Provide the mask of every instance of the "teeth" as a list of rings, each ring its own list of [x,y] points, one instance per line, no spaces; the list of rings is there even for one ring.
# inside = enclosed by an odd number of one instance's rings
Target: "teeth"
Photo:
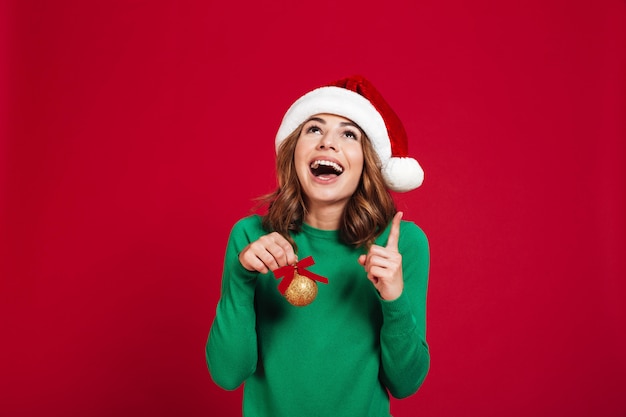
[[[343,172],[343,168],[341,166],[334,162],[323,160],[316,160],[311,164],[311,168],[315,169],[319,167],[320,165],[329,166],[333,168],[336,171],[340,173]]]

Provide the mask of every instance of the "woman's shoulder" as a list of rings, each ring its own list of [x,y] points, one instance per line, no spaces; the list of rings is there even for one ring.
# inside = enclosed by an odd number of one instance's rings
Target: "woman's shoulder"
[[[400,226],[401,233],[404,232],[411,235],[416,237],[418,236],[422,238],[426,239],[426,234],[420,226],[414,222],[409,220],[402,220]]]
[[[400,227],[400,234],[398,243],[401,248],[405,245],[410,246],[428,246],[428,239],[423,229],[414,222],[409,220],[401,220]],[[385,246],[391,229],[391,222],[390,222],[383,233],[376,239],[376,244],[383,246]]]
[[[262,217],[258,215],[251,215],[246,217],[241,218],[235,222],[231,229],[229,237],[230,244],[240,249],[264,235],[268,233],[264,231],[262,224]]]
[[[400,226],[400,233],[398,241],[398,248],[399,252],[407,257],[407,259],[412,258],[423,258],[430,252],[428,239],[424,230],[413,221],[406,220],[402,220]]]
[[[254,214],[241,218],[235,222],[232,228],[233,232],[250,231],[263,230],[262,222],[262,218],[259,214]]]
[[[260,236],[267,233],[263,228],[262,222],[262,218],[259,214],[254,214],[239,219],[232,227],[231,231],[231,235],[244,235],[250,237]]]
[[[235,222],[234,227],[241,227],[245,228],[254,227],[261,227],[262,219],[263,218],[259,215],[257,214],[254,214],[241,218]]]

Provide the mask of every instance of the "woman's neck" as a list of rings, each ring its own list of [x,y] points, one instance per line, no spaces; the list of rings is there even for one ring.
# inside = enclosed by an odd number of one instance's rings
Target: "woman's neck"
[[[335,230],[339,229],[340,221],[343,213],[345,205],[340,206],[338,205],[330,205],[326,206],[321,206],[309,207],[305,215],[304,221],[310,226],[322,230]]]

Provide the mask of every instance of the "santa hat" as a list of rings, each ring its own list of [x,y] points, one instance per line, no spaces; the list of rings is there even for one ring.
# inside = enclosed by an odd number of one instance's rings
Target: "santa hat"
[[[352,76],[313,90],[301,97],[293,103],[284,116],[276,136],[275,144],[277,152],[281,143],[301,124],[316,114],[326,113],[341,116],[351,120],[361,128],[370,140],[381,162],[381,171],[387,187],[393,191],[402,192],[413,190],[423,184],[424,172],[416,160],[408,156],[408,147],[406,131],[397,115],[370,82],[361,76]]]

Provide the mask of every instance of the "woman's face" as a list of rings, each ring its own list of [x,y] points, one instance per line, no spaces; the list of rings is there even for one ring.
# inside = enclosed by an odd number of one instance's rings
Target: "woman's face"
[[[363,171],[364,159],[362,146],[363,134],[356,124],[343,117],[329,114],[319,114],[311,117],[304,125],[295,148],[294,159],[296,171],[310,210],[325,205],[335,205],[344,206],[355,191],[359,183]]]

